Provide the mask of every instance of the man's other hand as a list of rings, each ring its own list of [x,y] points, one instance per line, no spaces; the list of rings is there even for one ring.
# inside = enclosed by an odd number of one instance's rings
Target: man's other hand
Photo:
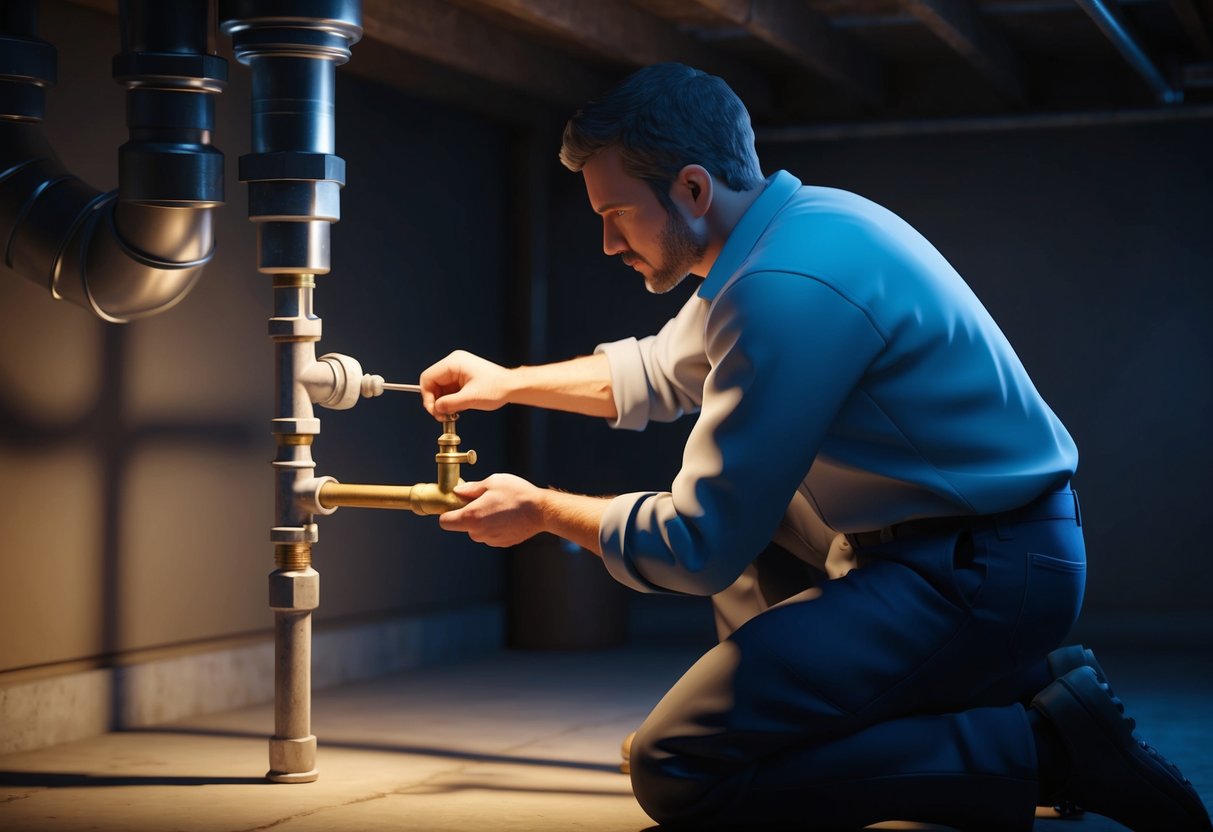
[[[458,484],[453,493],[469,503],[462,508],[443,513],[439,517],[439,524],[445,530],[466,532],[472,540],[496,547],[508,547],[519,543],[545,530],[542,506],[543,491],[520,477],[509,474],[495,474],[482,481]]]
[[[498,409],[507,403],[507,387],[508,369],[466,351],[456,350],[424,371],[420,377],[422,404],[429,413],[437,418],[470,409],[489,411]]]

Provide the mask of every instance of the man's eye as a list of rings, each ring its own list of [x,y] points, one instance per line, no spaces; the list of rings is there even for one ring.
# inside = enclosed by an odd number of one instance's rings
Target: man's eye
[[[616,217],[622,217],[626,214],[626,210],[622,209],[617,209],[614,213]]]

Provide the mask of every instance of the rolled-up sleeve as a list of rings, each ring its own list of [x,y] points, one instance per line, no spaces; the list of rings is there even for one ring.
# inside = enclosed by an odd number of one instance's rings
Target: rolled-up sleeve
[[[642,339],[630,338],[598,345],[594,351],[607,356],[617,419],[607,421],[614,428],[643,430],[650,421],[670,422],[688,413],[698,412],[702,399],[704,382],[709,369],[709,363],[703,351],[703,335],[708,302],[693,295],[674,318],[667,322],[657,334]]]
[[[706,365],[699,417],[686,443],[682,466],[669,492],[626,493],[610,501],[598,533],[607,570],[619,581],[637,590],[709,595],[727,588],[771,539],[799,483],[804,479],[834,418],[885,343],[864,310],[828,286],[806,275],[763,272],[743,276],[719,293],[704,316],[700,353]]]

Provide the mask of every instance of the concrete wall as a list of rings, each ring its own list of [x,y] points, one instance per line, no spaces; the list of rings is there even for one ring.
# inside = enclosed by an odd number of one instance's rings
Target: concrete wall
[[[247,71],[228,56],[230,84],[218,102],[217,146],[226,153],[227,203],[218,213],[217,254],[196,290],[177,309],[124,327],[107,325],[10,272],[0,270],[0,628],[0,670],[82,666],[103,657],[268,632],[265,574],[273,567],[267,529],[272,521],[272,353],[265,329],[271,306],[270,279],[254,271],[255,231],[247,219],[245,187],[236,181],[237,158],[249,148]],[[455,346],[499,352],[509,233],[498,221],[508,212],[504,130],[486,121],[344,75],[338,70],[337,151],[349,165],[342,220],[333,231],[333,273],[319,278],[316,303],[326,331],[318,351],[344,351],[391,380],[407,381]],[[317,630],[370,618],[391,617],[500,601],[500,563],[461,536],[442,534],[433,520],[406,513],[344,509],[321,522],[315,562],[323,577]],[[59,84],[49,92],[46,130],[67,167],[98,189],[117,186],[117,147],[126,140],[123,89],[110,78],[110,59],[118,51],[117,18],[67,4],[44,2],[41,35],[59,49]],[[320,410],[323,428],[314,448],[319,471],[353,483],[433,481],[438,426],[409,394],[391,394],[342,412]],[[504,423],[486,414],[461,420],[461,432],[490,468],[504,458]]]

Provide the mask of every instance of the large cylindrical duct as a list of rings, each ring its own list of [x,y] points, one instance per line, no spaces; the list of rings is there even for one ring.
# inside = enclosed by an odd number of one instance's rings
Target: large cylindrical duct
[[[319,602],[319,576],[311,564],[312,546],[319,538],[313,515],[333,512],[307,496],[317,491],[310,445],[320,428],[306,383],[316,363],[315,344],[321,339],[321,320],[314,313],[315,276],[330,270],[330,228],[339,218],[339,195],[344,182],[344,161],[335,154],[335,69],[350,58],[350,48],[362,34],[360,3],[355,0],[220,0],[220,28],[231,36],[236,57],[252,71],[252,153],[240,158],[240,179],[249,185],[249,217],[257,226],[258,270],[273,279],[274,313],[268,330],[275,349],[276,410],[271,424],[278,448],[275,458],[275,521],[270,533],[277,568],[269,576],[270,605],[275,617],[275,730],[269,744],[269,779],[289,784],[316,780],[316,739],[310,728],[311,615]]]
[[[49,289],[53,296],[89,308],[107,321],[124,322],[161,312],[175,305],[191,290],[213,253],[212,211],[223,202],[223,155],[210,144],[214,121],[214,98],[226,81],[226,61],[208,53],[209,0],[123,0],[121,7],[122,50],[113,61],[113,78],[127,87],[128,142],[119,150],[119,189],[102,193],[65,170],[43,134],[44,89],[55,82],[55,49],[37,38],[37,0],[9,0],[0,11],[0,244],[4,265]]]

